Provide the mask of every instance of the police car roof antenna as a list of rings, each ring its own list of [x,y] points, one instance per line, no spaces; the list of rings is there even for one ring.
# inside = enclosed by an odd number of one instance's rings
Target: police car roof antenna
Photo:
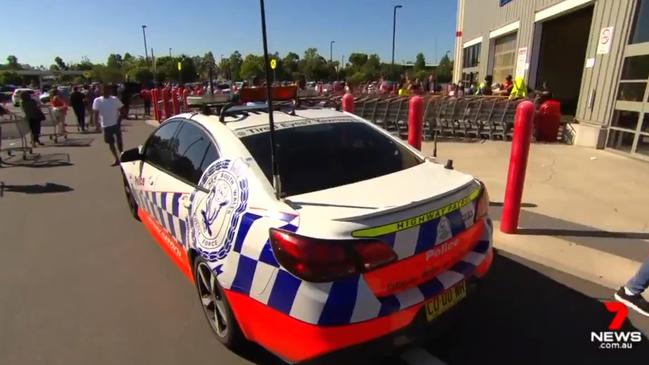
[[[275,128],[273,116],[272,91],[272,82],[270,66],[270,61],[268,53],[267,40],[264,0],[260,0],[261,22],[265,69],[266,83],[266,92],[268,109],[269,125],[270,129],[269,134],[271,148],[270,155],[272,170],[273,181],[276,197],[279,200],[281,196],[281,182],[280,180],[278,163],[276,155],[275,134]]]

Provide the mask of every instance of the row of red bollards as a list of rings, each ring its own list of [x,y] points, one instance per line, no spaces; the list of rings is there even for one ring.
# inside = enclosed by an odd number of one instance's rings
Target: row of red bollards
[[[534,104],[529,101],[523,101],[517,105],[514,127],[514,132],[511,147],[510,159],[505,196],[501,219],[500,230],[504,233],[513,234],[517,233],[526,169],[533,129],[535,112]],[[408,143],[413,147],[420,150],[423,136],[424,101],[421,96],[411,96],[409,103],[408,122]],[[348,93],[342,97],[342,108],[344,112],[354,113],[354,96]]]

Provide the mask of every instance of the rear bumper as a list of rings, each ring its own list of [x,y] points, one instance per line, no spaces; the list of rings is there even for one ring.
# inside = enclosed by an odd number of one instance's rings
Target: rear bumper
[[[255,342],[285,360],[291,362],[301,362],[317,358],[324,359],[329,363],[339,356],[353,356],[354,352],[365,352],[367,346],[390,350],[396,345],[413,341],[421,337],[422,332],[428,334],[444,327],[442,323],[447,321],[470,300],[478,282],[488,272],[492,259],[486,259],[469,279],[469,297],[433,322],[427,322],[423,308],[423,302],[385,316],[353,324],[336,326],[319,326],[301,321],[267,306],[247,296],[231,290],[225,290],[226,296],[232,308],[240,327],[247,339]],[[493,254],[490,247],[488,258]]]

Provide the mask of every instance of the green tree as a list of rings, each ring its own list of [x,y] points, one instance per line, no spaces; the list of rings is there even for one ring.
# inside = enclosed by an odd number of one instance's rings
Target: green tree
[[[294,79],[294,75],[299,74],[299,61],[300,61],[299,57],[296,53],[290,52],[282,59],[281,65],[282,63],[282,68],[286,77],[287,78]]]
[[[255,77],[264,77],[264,58],[261,56],[257,56],[252,54],[248,54],[244,60],[241,66],[240,73],[241,78],[245,80],[249,80]]]
[[[423,53],[418,53],[416,56],[416,60],[414,66],[414,70],[416,71],[420,71],[425,69],[426,65],[425,56],[424,57]]]
[[[135,81],[141,84],[148,86],[152,84],[154,78],[154,74],[153,73],[148,67],[143,67],[141,66],[136,68],[131,71],[132,77]]]
[[[368,62],[368,55],[363,53],[352,53],[349,57],[348,59],[351,65],[351,68],[355,70],[360,70],[363,65]]]
[[[240,72],[241,66],[243,62],[243,61],[242,57],[238,50],[235,50],[229,57],[230,79],[234,81],[239,80],[241,79]]]
[[[229,58],[222,58],[218,66],[220,72],[219,73],[221,77],[226,79],[233,80],[231,76],[231,71],[230,62]]]
[[[68,67],[62,59],[58,56],[57,55],[54,60],[59,70],[68,70]]]
[[[450,82],[452,78],[453,66],[453,62],[449,59],[448,55],[444,55],[440,60],[439,64],[436,71],[437,77],[437,81],[441,83]]]
[[[123,64],[123,59],[121,55],[119,54],[110,54],[108,57],[106,65],[107,67],[115,69],[120,69],[121,71]]]
[[[5,85],[9,84],[14,85],[21,85],[23,81],[22,79],[16,72],[12,71],[8,71],[0,73],[0,84],[4,84]]]
[[[209,77],[209,71],[211,68],[214,72],[218,72],[217,67],[215,59],[213,54],[210,50],[209,52],[205,53],[203,57],[200,59],[200,63],[197,64],[199,74],[201,78],[206,79]]]
[[[21,69],[21,65],[18,62],[18,60],[16,56],[14,55],[10,55],[6,57],[7,63],[7,68],[11,70],[17,70]]]

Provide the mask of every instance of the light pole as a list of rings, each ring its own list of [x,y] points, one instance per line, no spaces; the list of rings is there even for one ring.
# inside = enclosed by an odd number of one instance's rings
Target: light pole
[[[169,51],[169,56],[171,59],[172,55],[172,49],[170,46]]]
[[[333,44],[336,42],[333,40],[331,41],[330,42],[330,62],[332,62],[332,57],[333,51],[332,53],[333,48]]]
[[[145,52],[145,60],[148,65],[148,49],[146,39],[146,34],[145,30],[147,26],[145,25],[140,26],[142,27],[143,36]]]
[[[391,65],[394,66],[395,42],[396,26],[396,13],[397,9],[404,7],[401,5],[395,5],[393,9],[393,25],[392,44],[392,52]]]

